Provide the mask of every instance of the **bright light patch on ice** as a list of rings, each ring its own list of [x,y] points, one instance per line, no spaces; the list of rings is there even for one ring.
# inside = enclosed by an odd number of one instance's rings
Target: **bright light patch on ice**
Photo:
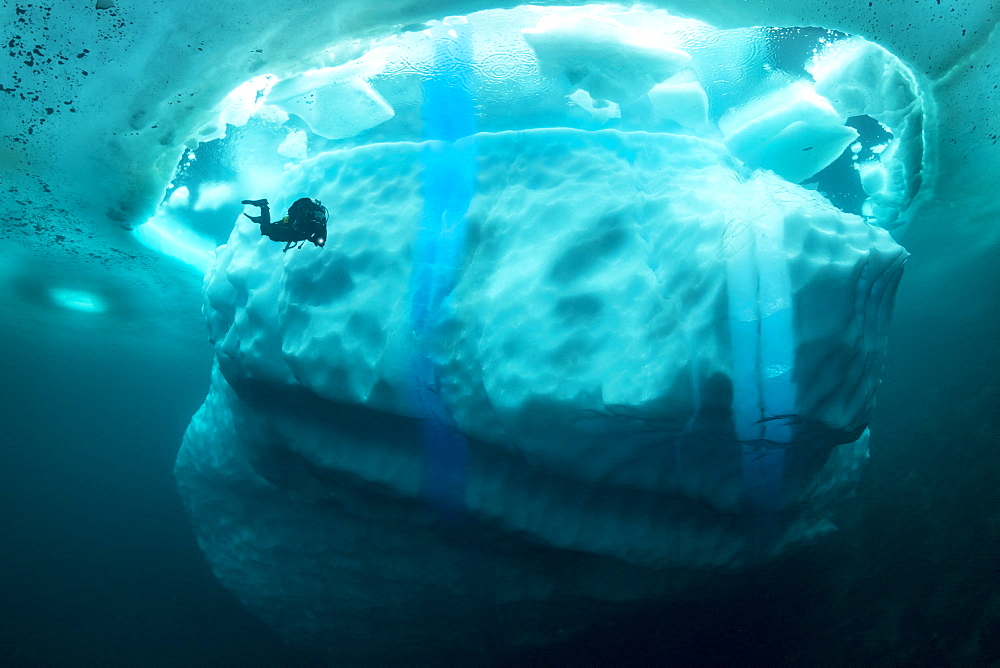
[[[216,210],[234,199],[236,194],[233,191],[233,185],[226,183],[208,183],[202,185],[199,191],[198,199],[194,207],[194,211]]]
[[[587,91],[592,98],[622,103],[633,102],[657,84],[674,75],[691,61],[691,56],[683,50],[672,47],[662,34],[640,28],[627,26],[597,15],[577,15],[543,16],[536,26],[522,31],[526,40],[534,51],[543,71],[565,79],[568,84]]]
[[[54,288],[50,290],[50,296],[55,304],[66,309],[76,311],[87,313],[102,313],[106,311],[107,307],[102,299],[96,295],[82,290],[74,289]]]
[[[185,186],[177,188],[172,192],[167,200],[166,205],[172,208],[183,208],[190,205],[190,189]]]
[[[269,75],[261,75],[245,82],[229,93],[219,104],[217,108],[219,113],[217,124],[203,127],[198,140],[204,142],[224,137],[228,126],[241,126],[247,123],[250,118],[263,104],[263,97],[275,82],[276,78]]]
[[[214,260],[216,244],[211,241],[199,236],[183,225],[177,223],[168,211],[162,210],[135,231],[136,238],[146,247],[174,258],[193,268],[200,273],[206,272]]]

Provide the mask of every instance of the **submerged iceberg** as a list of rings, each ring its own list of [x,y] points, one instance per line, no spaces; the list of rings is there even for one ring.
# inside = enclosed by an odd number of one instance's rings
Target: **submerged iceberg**
[[[242,601],[292,641],[350,661],[397,661],[435,654],[474,659],[499,648],[554,641],[578,631],[621,604],[670,594],[700,574],[757,565],[831,530],[830,508],[851,493],[867,454],[867,428],[884,359],[888,321],[906,253],[876,221],[838,209],[818,190],[797,184],[834,160],[857,136],[832,102],[813,90],[807,79],[770,78],[757,90],[767,109],[736,102],[698,83],[709,59],[679,40],[652,45],[640,11],[613,16],[554,10],[521,10],[505,23],[501,51],[532,54],[532,65],[510,70],[501,86],[489,78],[491,53],[474,18],[438,23],[425,33],[426,58],[405,71],[356,62],[311,78],[364,94],[344,114],[374,110],[370,120],[303,118],[337,143],[288,168],[274,189],[290,202],[303,194],[320,199],[331,211],[327,245],[283,252],[246,219],[238,222],[205,278],[204,307],[217,360],[209,395],[187,431],[175,471],[201,545],[217,575]],[[300,80],[283,85],[268,103],[326,99]],[[788,158],[803,142],[816,153]]]

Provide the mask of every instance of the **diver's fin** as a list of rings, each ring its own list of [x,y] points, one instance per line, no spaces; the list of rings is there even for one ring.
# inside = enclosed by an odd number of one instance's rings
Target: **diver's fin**
[[[256,224],[261,224],[263,220],[264,216],[251,216],[248,214],[244,213],[243,215],[250,219],[250,220]]]
[[[268,205],[268,199],[259,199],[257,200],[242,200],[242,205],[250,205],[254,206],[261,207]]]

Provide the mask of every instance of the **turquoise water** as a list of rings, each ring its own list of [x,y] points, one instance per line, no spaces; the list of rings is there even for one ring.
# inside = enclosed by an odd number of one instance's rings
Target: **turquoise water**
[[[756,570],[714,577],[711,586],[668,600],[623,608],[596,626],[549,647],[515,654],[493,653],[498,665],[969,665],[1000,661],[1000,575],[995,562],[1000,550],[1000,379],[1000,274],[994,257],[970,255],[964,263],[940,262],[944,249],[915,240],[898,297],[885,372],[872,425],[872,458],[854,501],[834,518],[842,530],[832,539]],[[212,354],[195,298],[178,303],[179,325],[141,319],[141,292],[123,280],[116,288],[129,298],[102,302],[86,291],[52,294],[49,304],[42,288],[13,281],[7,288],[42,315],[8,321],[0,329],[0,536],[0,664],[98,666],[325,665],[323,660],[290,648],[224,590],[209,570],[177,493],[172,467],[185,429],[207,392]],[[438,434],[430,439],[444,480],[461,478],[463,446]],[[163,271],[162,280],[184,282],[190,298],[198,289],[197,277]],[[443,210],[455,205],[442,182],[431,181]],[[447,510],[457,494],[446,486],[437,502]],[[426,664],[448,661],[428,652]]]

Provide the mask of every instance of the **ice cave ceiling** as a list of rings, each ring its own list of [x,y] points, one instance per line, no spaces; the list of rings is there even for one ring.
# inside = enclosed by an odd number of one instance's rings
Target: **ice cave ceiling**
[[[8,140],[0,151],[6,181],[20,193],[52,189],[51,200],[72,211],[85,212],[84,232],[66,229],[64,245],[77,247],[107,223],[133,227],[145,220],[161,197],[184,144],[192,140],[225,94],[255,74],[298,72],[332,43],[345,60],[369,40],[432,19],[494,7],[493,3],[473,2],[379,3],[314,2],[232,3],[193,11],[182,2],[159,2],[141,6],[121,2],[100,10],[91,3],[4,3],[5,23],[15,28],[7,40],[3,105],[14,112],[0,116],[0,126]],[[928,149],[939,168],[935,201],[963,202],[948,208],[951,228],[978,227],[995,212],[995,203],[984,193],[988,170],[972,166],[996,164],[998,123],[991,101],[997,71],[996,6],[987,0],[915,1],[740,2],[680,0],[653,4],[722,28],[753,26],[818,26],[863,36],[891,50],[914,70],[937,103],[938,141]],[[11,215],[25,216],[24,207],[7,200]],[[933,202],[926,218],[937,218]]]
[[[309,1],[267,3],[232,2],[194,10],[181,1],[95,3],[88,0],[61,3],[6,1],[0,5],[6,31],[0,81],[0,180],[5,227],[0,237],[4,258],[0,276],[14,288],[5,295],[12,321],[39,322],[56,302],[52,290],[84,290],[106,301],[105,317],[171,312],[180,303],[197,304],[197,280],[172,275],[186,270],[143,248],[128,230],[142,224],[155,210],[187,145],[198,143],[198,132],[218,115],[217,105],[238,85],[264,73],[286,76],[329,62],[331,45],[342,62],[362,54],[371,42],[397,32],[421,28],[426,21],[517,3],[454,2],[380,3]],[[916,74],[928,112],[925,179],[931,186],[911,212],[916,221],[900,238],[924,262],[958,262],[987,254],[997,245],[995,175],[1000,168],[1000,116],[994,111],[1000,55],[996,25],[1000,11],[992,0],[859,0],[812,2],[760,0],[681,0],[649,4],[725,29],[752,26],[817,26],[867,38],[894,53]]]

